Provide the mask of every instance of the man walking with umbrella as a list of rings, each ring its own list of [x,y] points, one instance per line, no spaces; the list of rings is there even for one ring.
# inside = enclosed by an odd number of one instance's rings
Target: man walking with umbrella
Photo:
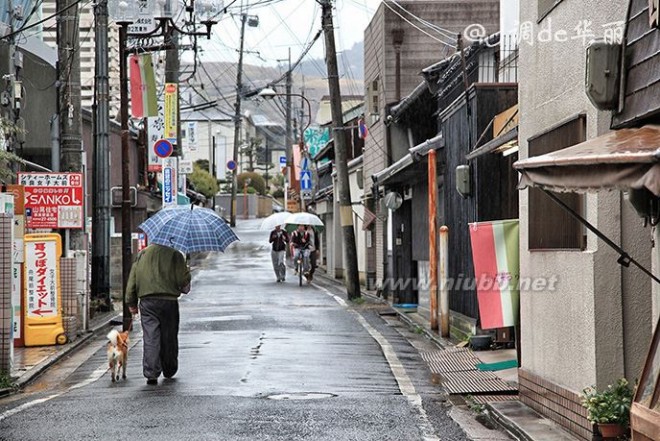
[[[143,373],[150,385],[156,384],[161,373],[167,378],[174,376],[178,368],[179,295],[190,291],[191,275],[183,254],[207,251],[223,251],[238,238],[228,224],[214,211],[206,208],[191,206],[192,207],[168,208],[161,210],[138,226],[147,235],[150,245],[139,253],[129,275],[126,291],[126,302],[131,312],[136,315],[138,298],[142,321],[144,351],[143,358]]]
[[[284,282],[286,277],[285,254],[287,245],[289,241],[289,237],[286,231],[282,230],[280,225],[276,225],[274,229],[271,231],[269,241],[272,245],[271,255],[273,267],[278,282]]]
[[[138,298],[143,334],[143,374],[147,379],[147,384],[155,385],[161,373],[167,378],[173,377],[178,369],[178,347],[179,313],[178,299],[181,293],[187,294],[190,290],[191,274],[182,253],[172,248],[156,244],[151,244],[139,253],[131,269],[126,290],[126,301],[132,314],[138,313]]]

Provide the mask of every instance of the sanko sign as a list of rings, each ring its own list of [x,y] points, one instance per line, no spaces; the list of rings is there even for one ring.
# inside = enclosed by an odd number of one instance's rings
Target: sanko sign
[[[83,173],[18,173],[18,183],[25,186],[25,211],[26,227],[33,229],[79,229],[83,228]]]

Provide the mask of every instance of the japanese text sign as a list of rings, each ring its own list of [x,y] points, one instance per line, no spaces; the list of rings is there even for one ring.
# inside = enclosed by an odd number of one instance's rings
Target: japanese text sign
[[[34,229],[83,229],[83,205],[84,197],[82,173],[18,173],[19,184],[25,187],[25,205],[26,227]]]
[[[59,279],[59,260],[61,253],[61,240],[59,234],[27,234],[25,238],[25,279],[26,305],[26,316],[43,318],[57,316],[59,307],[58,303],[60,286]]]

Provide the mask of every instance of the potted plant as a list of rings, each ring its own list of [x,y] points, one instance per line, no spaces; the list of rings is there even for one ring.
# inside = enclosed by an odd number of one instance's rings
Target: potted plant
[[[596,424],[602,436],[606,438],[615,438],[626,433],[629,423],[630,410],[632,401],[633,392],[627,380],[624,378],[617,381],[616,385],[609,385],[603,391],[599,391],[593,387],[588,387],[583,390],[582,398],[582,404],[588,411],[588,420]]]

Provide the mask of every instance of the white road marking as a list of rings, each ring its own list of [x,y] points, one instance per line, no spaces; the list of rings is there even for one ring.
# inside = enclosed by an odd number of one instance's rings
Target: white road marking
[[[422,404],[421,396],[417,393],[415,388],[403,365],[398,358],[394,350],[385,337],[369,324],[364,317],[354,310],[348,311],[355,316],[358,321],[376,341],[380,346],[394,376],[401,392],[406,398],[419,415],[419,421],[418,426],[425,441],[441,441],[435,434],[435,430]],[[335,299],[339,304],[346,307],[347,303],[340,297],[332,293],[324,287],[315,284],[313,285]]]
[[[58,392],[58,394],[54,394],[47,397],[34,400],[23,404],[15,408],[9,410],[1,414],[0,415],[0,422],[7,418],[36,405],[46,402],[63,394]]]
[[[61,392],[50,395],[46,397],[33,400],[25,403],[17,407],[4,412],[5,413],[0,414],[0,421],[19,413],[32,407],[43,403],[63,395],[73,390],[83,387],[92,383],[102,377],[108,369],[107,363],[103,363],[99,368],[92,372],[88,378],[72,386]]]

